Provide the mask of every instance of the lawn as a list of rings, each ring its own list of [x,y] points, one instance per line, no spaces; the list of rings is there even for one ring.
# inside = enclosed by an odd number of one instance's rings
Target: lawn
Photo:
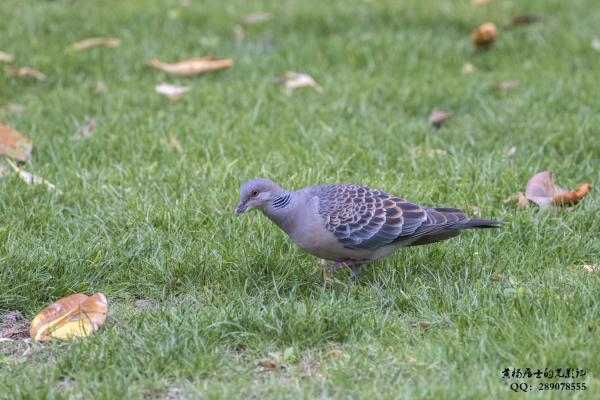
[[[34,141],[33,158],[21,167],[54,183],[61,192],[27,185],[13,173],[0,178],[0,313],[17,310],[29,321],[46,305],[69,294],[103,292],[109,300],[110,313],[105,327],[93,336],[69,342],[0,341],[0,398],[55,399],[64,398],[127,399],[232,398],[598,398],[600,394],[600,272],[585,272],[583,264],[599,264],[598,215],[600,202],[594,193],[570,212],[557,212],[503,202],[539,170],[553,170],[561,186],[572,188],[585,181],[594,185],[600,179],[600,98],[598,90],[600,60],[597,0],[494,1],[475,7],[469,0],[345,1],[192,1],[187,8],[177,0],[4,0],[0,2],[0,50],[14,55],[13,67],[30,66],[48,75],[45,81],[12,78],[0,70],[0,122],[18,129]],[[243,181],[264,176],[291,190],[320,183],[362,183],[425,205],[480,209],[481,217],[506,220],[503,230],[468,232],[448,242],[406,249],[367,267],[356,285],[345,270],[337,273],[335,284],[326,286],[317,260],[297,249],[283,233],[258,213],[233,215]],[[588,391],[537,390],[545,382],[572,382],[564,379],[502,379],[504,368],[583,368]],[[235,60],[233,69],[189,78],[169,76],[146,65],[149,57],[171,62],[204,55]],[[272,82],[289,70],[312,75],[325,92],[299,88],[289,96]],[[470,42],[471,30],[489,20],[499,26],[499,39],[489,51],[474,52]],[[66,45],[98,35],[120,38],[121,46],[66,53]],[[176,102],[154,93],[154,85],[164,82],[189,86],[193,89]],[[426,123],[433,109],[449,111],[453,117],[439,130]],[[538,23],[506,29],[513,15],[542,15]],[[95,118],[97,128],[89,138],[71,139],[87,118]],[[269,12],[273,19],[251,26],[243,17],[257,11]],[[531,383],[533,391],[518,394],[509,389],[512,382]],[[512,90],[496,90],[491,86],[510,79],[519,82]],[[240,23],[245,37],[237,41],[232,28]],[[466,62],[476,65],[476,73],[462,74]]]

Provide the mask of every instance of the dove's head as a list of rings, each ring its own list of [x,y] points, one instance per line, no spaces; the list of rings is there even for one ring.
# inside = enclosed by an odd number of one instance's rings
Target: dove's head
[[[283,192],[283,189],[271,180],[262,178],[258,178],[247,182],[242,185],[240,191],[240,201],[235,210],[235,213],[239,215],[244,212],[254,209],[264,210],[271,202]]]

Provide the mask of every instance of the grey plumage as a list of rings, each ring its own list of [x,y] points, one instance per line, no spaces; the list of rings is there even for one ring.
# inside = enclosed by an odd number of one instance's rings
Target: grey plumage
[[[359,265],[388,255],[402,247],[433,243],[456,236],[466,229],[500,227],[502,222],[487,220],[472,220],[458,209],[424,207],[368,187],[347,184],[314,186],[294,192],[287,192],[272,181],[265,179],[256,179],[243,184],[240,193],[240,203],[236,209],[237,214],[256,208],[260,210],[290,236],[297,245],[310,254],[334,262],[330,267],[335,270],[343,266],[350,266],[356,276],[360,269]]]

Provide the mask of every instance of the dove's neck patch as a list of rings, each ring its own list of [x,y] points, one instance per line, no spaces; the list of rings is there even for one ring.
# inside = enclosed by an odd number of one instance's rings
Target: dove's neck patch
[[[291,197],[289,193],[285,193],[281,195],[274,199],[272,204],[274,209],[280,209],[285,207],[290,203]]]

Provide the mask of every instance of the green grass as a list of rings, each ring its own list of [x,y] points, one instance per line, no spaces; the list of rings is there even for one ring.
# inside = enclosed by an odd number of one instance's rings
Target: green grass
[[[0,341],[0,398],[355,398],[598,398],[600,391],[600,275],[583,272],[582,264],[599,264],[598,199],[594,193],[570,213],[520,209],[502,200],[521,189],[533,173],[551,168],[561,185],[571,188],[583,181],[598,183],[600,160],[598,74],[600,55],[590,44],[599,31],[600,10],[596,0],[493,1],[479,8],[466,1],[195,1],[186,9],[175,0],[1,1],[0,50],[14,54],[13,66],[31,66],[49,75],[46,81],[19,80],[0,74],[0,123],[11,125],[34,140],[34,155],[24,168],[55,183],[62,194],[26,185],[13,175],[0,178],[0,311],[20,310],[29,320],[48,303],[75,292],[105,292],[111,305],[106,328],[91,337],[67,343],[33,344]],[[324,287],[317,260],[299,251],[278,229],[259,214],[232,217],[240,184],[253,177],[269,177],[290,190],[319,183],[349,182],[369,185],[426,205],[481,208],[482,217],[506,220],[502,231],[470,232],[450,242],[404,250],[367,268],[356,286],[343,271],[334,287]],[[500,376],[504,368],[585,368],[588,391],[537,391],[514,394]],[[205,55],[234,58],[233,70],[191,78],[173,78],[144,65],[148,57],[171,61]],[[286,97],[271,81],[287,71],[309,72],[325,90],[324,95],[301,89]],[[489,19],[500,27],[500,39],[489,52],[475,53],[470,46],[470,30]],[[96,48],[73,54],[63,52],[68,44],[93,36],[116,36],[123,42],[118,49]],[[271,22],[245,27],[245,40],[237,44],[231,28],[254,10],[273,13]],[[163,81],[192,86],[192,91],[175,103],[155,94],[152,86]],[[283,370],[261,372],[257,360],[289,349]],[[542,23],[510,30],[502,29],[513,15],[536,14],[544,16]],[[427,116],[435,108],[453,112],[451,123],[437,131],[427,125]],[[88,116],[97,119],[97,128],[91,137],[77,142],[70,138]],[[513,79],[520,85],[505,93],[490,89],[492,84]],[[415,148],[445,150],[448,155],[412,157]],[[432,323],[426,332],[413,331],[410,326],[421,319]],[[181,155],[169,145],[169,134],[175,134],[184,150]],[[136,307],[136,298],[157,303],[156,310]],[[479,68],[473,76],[460,73],[465,61]],[[19,116],[7,110],[10,102],[26,107]],[[106,83],[107,94],[95,93],[98,82]],[[513,145],[517,150],[513,157],[504,154]]]

